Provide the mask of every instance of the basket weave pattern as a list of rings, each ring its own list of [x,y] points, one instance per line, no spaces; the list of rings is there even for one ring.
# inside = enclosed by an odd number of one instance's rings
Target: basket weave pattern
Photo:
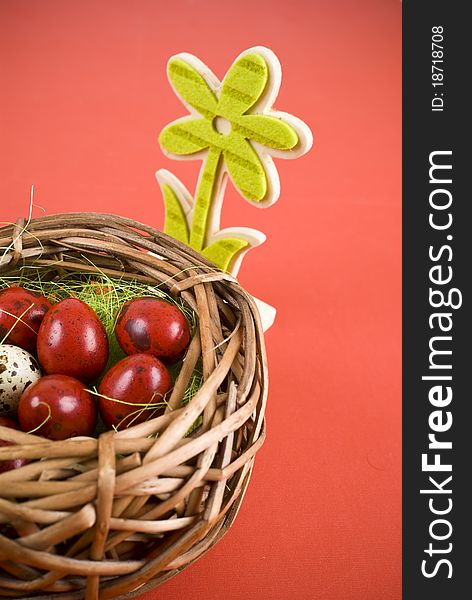
[[[267,393],[267,365],[261,324],[254,302],[233,277],[218,270],[190,248],[150,227],[122,217],[92,213],[74,213],[44,217],[0,228],[0,247],[11,247],[0,256],[0,274],[14,275],[26,266],[63,274],[69,272],[97,273],[158,285],[175,297],[179,297],[198,315],[198,325],[163,415],[122,431],[102,433],[98,439],[75,439],[56,441],[1,427],[0,438],[17,444],[0,448],[0,460],[22,457],[31,460],[25,467],[0,474],[0,594],[9,598],[76,599],[132,597],[172,577],[208,550],[225,533],[234,520],[249,481],[255,455],[264,441],[264,412]],[[198,359],[202,359],[204,383],[188,405],[180,405]],[[188,430],[201,414],[202,425],[186,437]]]

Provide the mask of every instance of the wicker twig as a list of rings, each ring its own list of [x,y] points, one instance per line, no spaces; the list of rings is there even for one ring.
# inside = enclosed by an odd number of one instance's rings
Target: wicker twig
[[[0,427],[0,438],[16,445],[0,447],[0,460],[23,457],[31,461],[22,468],[0,474],[0,597],[68,600],[130,597],[167,580],[211,548],[231,526],[247,487],[255,456],[265,437],[263,418],[267,394],[267,365],[261,324],[254,302],[233,277],[223,273],[191,249],[151,227],[122,217],[91,213],[72,213],[45,217],[0,228],[0,247],[8,249],[0,256],[0,274],[26,276],[31,268],[46,271],[51,275],[69,273],[98,273],[158,286],[175,297],[180,297],[198,316],[198,325],[163,415],[120,432],[107,432],[96,438],[52,442],[36,435]],[[199,358],[203,369],[203,384],[187,405],[182,406],[183,396]],[[202,417],[200,426],[188,437],[187,433],[198,417]]]

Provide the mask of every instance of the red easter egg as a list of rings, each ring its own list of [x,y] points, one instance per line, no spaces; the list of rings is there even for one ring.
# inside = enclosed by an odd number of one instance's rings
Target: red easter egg
[[[44,316],[48,312],[52,305],[46,298],[34,292],[28,291],[20,287],[14,286],[0,291],[0,343],[12,344],[20,347],[31,353],[36,354],[37,334]]]
[[[151,354],[167,362],[174,362],[181,357],[190,340],[190,330],[188,322],[182,312],[174,305],[160,299],[148,297],[144,297],[129,301],[123,305],[116,322],[115,333],[117,339],[124,352],[129,355],[139,353]]]
[[[164,406],[156,407],[157,403],[163,403],[164,396],[171,388],[172,382],[169,372],[159,359],[149,354],[134,354],[123,359],[117,363],[106,373],[99,386],[99,409],[103,420],[109,429],[113,427],[123,429],[159,415],[164,410]],[[144,407],[148,404],[155,406]]]
[[[94,432],[97,416],[97,409],[96,404],[90,393],[86,391],[84,384],[74,378],[64,375],[49,375],[42,378],[32,385],[28,387],[21,397],[18,408],[18,418],[22,429],[27,432],[37,429],[34,433],[54,440],[62,440],[78,436],[89,436]]]
[[[19,468],[30,462],[26,459],[22,459],[18,458],[16,459],[0,461],[0,473]],[[7,427],[18,430],[19,428],[16,422],[11,419],[7,417],[0,417],[0,426]],[[0,439],[0,447],[5,446],[11,446],[16,445],[12,442]]]
[[[86,303],[74,298],[68,298],[54,305],[44,318],[39,330],[37,348],[39,361],[45,374],[64,374],[85,382],[90,382],[99,376],[107,364],[109,349],[108,339],[102,324],[93,310]]]

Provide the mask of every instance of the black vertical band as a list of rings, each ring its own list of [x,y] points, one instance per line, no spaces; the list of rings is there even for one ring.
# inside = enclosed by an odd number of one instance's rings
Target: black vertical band
[[[472,266],[472,214],[470,129],[471,111],[467,95],[472,27],[465,14],[467,3],[430,0],[405,0],[403,8],[403,600],[459,599],[470,593],[471,563],[471,524],[472,498],[470,492],[472,453],[472,331],[470,313]]]

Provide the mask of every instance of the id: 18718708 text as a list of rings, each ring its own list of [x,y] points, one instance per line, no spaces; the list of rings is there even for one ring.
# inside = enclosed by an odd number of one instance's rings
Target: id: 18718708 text
[[[431,47],[431,67],[431,74],[433,94],[431,106],[431,110],[434,112],[442,112],[444,108],[444,30],[443,26],[432,26]]]

